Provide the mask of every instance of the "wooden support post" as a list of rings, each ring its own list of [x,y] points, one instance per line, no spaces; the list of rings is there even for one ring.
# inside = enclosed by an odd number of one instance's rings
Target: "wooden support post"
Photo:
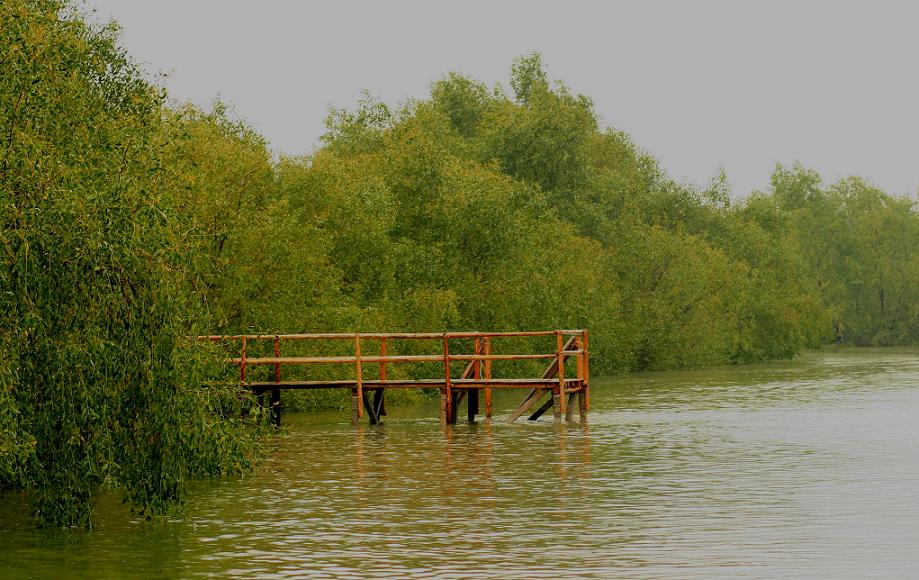
[[[455,411],[453,407],[453,395],[451,385],[451,375],[449,351],[449,343],[448,334],[443,334],[443,359],[445,379],[445,385],[444,392],[446,401],[445,416],[447,424],[455,424]]]
[[[574,341],[574,346],[575,350],[582,351],[575,357],[576,367],[576,379],[578,380],[578,384],[582,383],[584,378],[584,368],[583,345],[581,337],[576,337]]]
[[[567,398],[565,388],[564,355],[563,353],[565,348],[562,335],[560,331],[556,331],[557,344],[558,376],[558,383],[557,406],[555,409],[555,417],[557,421],[561,421],[561,416],[567,414]],[[556,400],[555,392],[553,392],[553,399]]]
[[[281,397],[279,389],[274,389],[271,391],[270,402],[270,423],[278,427],[281,425]]]
[[[442,425],[446,425],[448,423],[447,408],[447,398],[446,389],[442,387],[441,391],[440,412],[440,420]]]
[[[577,392],[578,399],[578,403],[580,419],[583,423],[587,421],[586,389],[586,385],[581,387],[581,390]]]
[[[374,395],[373,404],[375,414],[378,420],[381,416],[385,415],[385,407],[384,403],[385,392],[383,388],[375,389]]]
[[[467,397],[467,419],[469,423],[475,423],[475,417],[479,412],[479,389],[469,390]],[[481,368],[482,366],[480,359],[473,361],[473,377],[476,381],[480,381],[482,376]],[[482,355],[482,342],[480,337],[474,338],[474,355]]]
[[[485,414],[486,418],[491,418],[492,414],[492,391],[490,387],[486,386],[484,390],[485,400]],[[486,384],[492,377],[492,361],[487,359],[484,363],[484,372]],[[491,355],[491,337],[484,337],[484,355]]]
[[[479,389],[472,389],[468,391],[467,400],[467,418],[469,423],[475,423],[475,417],[479,411]]]
[[[357,417],[358,421],[362,417],[363,411],[362,365],[361,362],[361,342],[359,334],[355,334],[354,342],[355,354],[356,384],[357,406]]]
[[[279,427],[281,424],[281,397],[279,389],[272,389],[270,397],[270,412],[269,416],[271,424]],[[274,379],[275,383],[280,383],[281,375],[280,363],[275,363],[274,368]],[[280,358],[280,338],[275,334],[274,343],[274,353],[276,358]]]
[[[566,409],[565,420],[570,423],[573,419],[574,407],[574,400],[580,391],[569,393],[566,406],[567,410]]]
[[[276,358],[280,358],[280,340],[279,336],[275,335],[274,342],[274,354]],[[279,362],[274,364],[275,376],[275,382],[280,384],[281,376],[281,365]]]
[[[247,349],[247,341],[246,337],[242,337],[241,342],[240,376],[241,386],[245,387],[246,379],[246,371]]]
[[[450,407],[451,411],[450,422],[452,424],[456,424],[458,411],[460,406],[461,398],[461,393],[455,390],[451,390],[451,396]]]
[[[528,421],[535,421],[539,419],[549,408],[553,406],[555,400],[553,397],[549,397],[544,404],[537,409],[533,414],[528,417]]]
[[[351,398],[351,423],[358,426],[360,417],[359,410],[359,406],[357,390],[356,388],[353,388]]]
[[[563,395],[560,394],[558,387],[554,387],[552,391],[552,401],[555,421],[560,423],[562,414],[561,411],[561,400]]]
[[[385,401],[385,393],[383,387],[376,392],[379,394],[379,400],[377,401],[375,393],[375,404],[377,407],[377,416],[386,416]],[[385,361],[380,361],[380,380],[384,382],[387,378],[387,369]],[[381,338],[380,347],[380,355],[384,358],[387,354],[387,339],[385,338]]]
[[[376,412],[375,406],[369,397],[365,397],[363,400],[365,410],[367,411],[368,419],[371,425],[379,424],[379,418]]]

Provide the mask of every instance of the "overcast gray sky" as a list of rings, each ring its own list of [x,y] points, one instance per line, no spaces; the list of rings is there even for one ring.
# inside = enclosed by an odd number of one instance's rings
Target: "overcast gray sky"
[[[164,82],[173,98],[207,106],[218,96],[265,136],[276,151],[293,154],[307,153],[317,147],[328,106],[353,107],[364,88],[389,104],[427,95],[430,82],[450,71],[462,72],[490,85],[507,82],[513,58],[534,50],[542,53],[550,77],[564,81],[573,91],[591,96],[604,124],[626,131],[674,177],[703,185],[723,166],[738,198],[767,186],[774,163],[799,161],[821,173],[828,182],[850,174],[862,175],[888,192],[914,194],[919,186],[919,99],[917,11],[912,2],[811,2],[677,1],[592,2],[454,1],[333,2],[178,0],[83,0],[101,21],[113,18],[123,27],[123,44],[147,71],[168,73]]]

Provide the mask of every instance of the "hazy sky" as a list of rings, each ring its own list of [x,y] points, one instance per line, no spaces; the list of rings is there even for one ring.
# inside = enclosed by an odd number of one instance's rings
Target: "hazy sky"
[[[767,186],[774,163],[798,161],[819,171],[827,180],[858,173],[889,192],[914,194],[919,186],[919,97],[917,11],[912,2],[748,2],[742,1],[616,2],[424,1],[350,2],[171,0],[84,0],[100,20],[115,19],[123,28],[123,44],[147,71],[168,73],[164,82],[173,97],[206,106],[217,96],[231,103],[237,115],[258,129],[277,151],[299,155],[316,148],[328,106],[353,107],[364,88],[389,104],[428,94],[429,83],[454,70],[492,85],[507,82],[512,58],[535,50],[542,53],[550,77],[564,81],[573,91],[591,96],[604,124],[626,131],[674,177],[704,185],[723,165],[737,197]]]

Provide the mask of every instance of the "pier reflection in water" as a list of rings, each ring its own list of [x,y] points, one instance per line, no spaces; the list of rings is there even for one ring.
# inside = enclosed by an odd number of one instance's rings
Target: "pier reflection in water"
[[[495,421],[443,426],[436,418],[436,400],[427,408],[391,408],[384,424],[352,427],[338,413],[291,415],[270,459],[245,479],[194,485],[186,515],[163,523],[126,519],[116,497],[102,502],[93,532],[50,533],[33,530],[23,499],[9,495],[0,500],[0,559],[5,577],[56,575],[65,569],[77,577],[144,577],[247,574],[261,576],[304,574],[345,577],[385,576],[666,577],[745,575],[776,577],[910,576],[919,564],[919,351],[853,350],[809,355],[797,361],[706,371],[656,373],[593,380],[590,424],[504,424],[500,419],[520,398],[495,396]]]

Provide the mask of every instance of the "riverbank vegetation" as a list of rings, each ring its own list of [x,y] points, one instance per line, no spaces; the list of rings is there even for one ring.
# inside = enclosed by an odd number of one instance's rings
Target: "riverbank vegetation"
[[[119,47],[115,28],[92,28],[65,4],[44,0],[10,0],[0,9],[0,340],[0,488],[32,490],[37,517],[50,525],[88,523],[91,494],[100,487],[123,488],[137,509],[159,514],[180,499],[186,478],[236,473],[248,466],[257,450],[258,426],[239,419],[242,401],[211,353],[182,341],[187,334],[244,332],[501,330],[590,327],[594,374],[780,359],[833,342],[867,345],[919,344],[919,207],[910,198],[888,195],[857,176],[829,185],[803,166],[777,167],[769,190],[732,199],[723,174],[703,188],[676,182],[624,133],[603,126],[589,99],[548,78],[537,54],[521,57],[512,66],[509,87],[490,87],[453,72],[432,84],[430,95],[393,107],[366,96],[356,110],[331,110],[322,146],[306,158],[273,158],[265,139],[218,104],[210,111],[168,104],[164,92],[148,82]],[[298,393],[289,404],[335,404]]]

